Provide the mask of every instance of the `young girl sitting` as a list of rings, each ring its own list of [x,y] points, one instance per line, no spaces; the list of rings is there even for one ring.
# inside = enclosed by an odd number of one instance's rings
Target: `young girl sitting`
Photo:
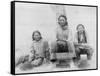
[[[31,48],[30,55],[29,53],[28,61],[23,63],[25,64],[21,66],[21,69],[25,70],[30,68],[39,66],[43,64],[44,59],[46,59],[47,62],[49,59],[49,49],[48,42],[43,39],[40,32],[38,31],[34,31],[32,35],[32,38],[33,42]]]
[[[76,59],[79,60],[80,60],[80,55],[82,54],[86,54],[87,55],[87,59],[90,60],[92,56],[93,52],[92,48],[88,45],[87,35],[85,29],[84,25],[80,24],[77,26],[77,30],[75,38],[75,43],[76,55]]]

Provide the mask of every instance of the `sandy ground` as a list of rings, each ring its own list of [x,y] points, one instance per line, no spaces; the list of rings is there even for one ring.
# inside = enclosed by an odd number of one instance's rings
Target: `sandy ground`
[[[70,70],[76,70],[89,69],[95,69],[96,67],[96,54],[94,53],[91,60],[87,61],[86,58],[86,56],[84,55],[80,57],[82,57],[80,62],[83,63],[79,65],[83,67],[80,68],[74,65],[76,64],[72,63],[74,62],[72,61],[71,60],[70,67],[66,67],[60,68],[59,66],[59,68],[54,65],[56,64],[48,63],[50,64],[45,64],[45,63],[42,65],[38,67],[34,67],[33,69],[24,71],[21,70],[20,67],[22,65],[21,63],[18,67],[17,66],[15,70],[16,74],[23,73],[31,73],[40,72],[44,72],[57,71],[63,71],[67,70],[65,71]]]

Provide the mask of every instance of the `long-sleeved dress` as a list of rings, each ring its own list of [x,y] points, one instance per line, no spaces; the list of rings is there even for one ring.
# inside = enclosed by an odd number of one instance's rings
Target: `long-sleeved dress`
[[[51,53],[53,54],[51,58],[52,58],[52,59],[56,57],[55,54],[56,51],[56,54],[59,49],[56,48],[60,48],[59,47],[58,43],[59,45],[59,41],[64,42],[65,43],[60,51],[60,54],[62,52],[63,53],[62,49],[66,50],[63,52],[68,52],[69,50],[70,55],[71,53],[73,57],[77,56],[75,55],[75,51],[72,39],[72,35],[70,30],[68,28],[64,30],[60,27],[59,26],[56,30],[56,35],[57,41],[52,43],[51,46]],[[65,49],[63,48],[66,47]],[[59,56],[60,56],[60,55],[59,54]]]
[[[32,61],[32,64],[35,65],[41,64],[43,62],[44,58],[49,58],[48,54],[49,56],[49,47],[48,42],[42,39],[39,41],[33,41],[31,49],[30,58],[29,57],[30,60],[28,61]]]

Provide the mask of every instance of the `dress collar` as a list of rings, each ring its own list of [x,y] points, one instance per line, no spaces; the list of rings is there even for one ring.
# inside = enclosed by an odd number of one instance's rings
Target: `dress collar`
[[[35,43],[39,43],[43,40],[41,39],[38,41],[34,40],[33,42]]]

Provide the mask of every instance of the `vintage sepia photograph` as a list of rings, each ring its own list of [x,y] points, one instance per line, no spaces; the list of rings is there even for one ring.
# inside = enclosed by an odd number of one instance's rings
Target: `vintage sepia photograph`
[[[97,69],[97,43],[97,6],[92,6],[65,4],[47,3],[29,2],[25,2],[15,1],[14,4],[14,10],[15,20],[14,28],[15,32],[14,36],[15,40],[15,50],[12,50],[11,52],[13,51],[15,56],[12,64],[16,66],[14,66],[15,70],[15,74],[37,73],[56,72],[71,71],[88,70]]]

